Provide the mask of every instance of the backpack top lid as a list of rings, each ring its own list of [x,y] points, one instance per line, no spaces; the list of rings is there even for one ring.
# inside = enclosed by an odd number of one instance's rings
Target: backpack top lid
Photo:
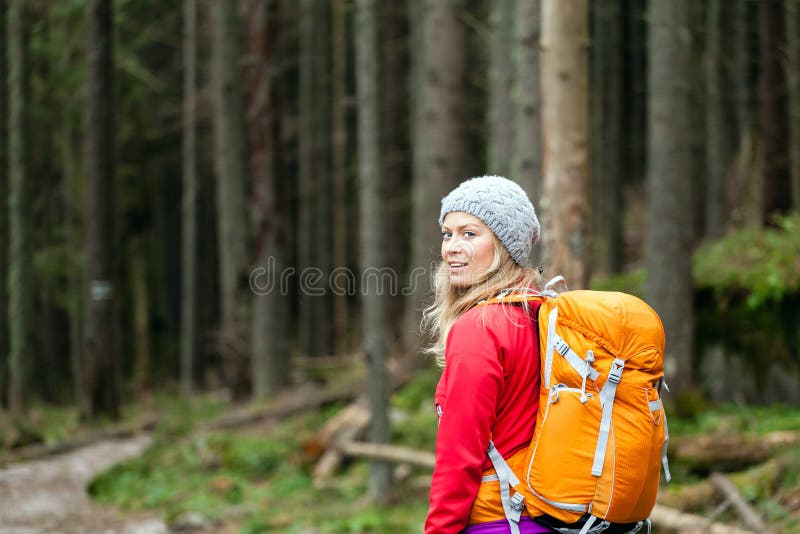
[[[546,332],[549,313],[554,307],[558,307],[557,328],[565,327],[582,335],[588,340],[603,348],[615,357],[626,361],[626,370],[641,368],[651,373],[663,373],[663,357],[665,345],[665,336],[662,322],[656,312],[640,298],[619,292],[584,290],[576,290],[563,293],[557,297],[545,299],[539,314],[540,330]]]

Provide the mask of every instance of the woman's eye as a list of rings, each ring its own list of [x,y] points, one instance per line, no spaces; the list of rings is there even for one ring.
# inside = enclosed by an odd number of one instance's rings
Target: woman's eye
[[[475,236],[476,235],[474,232],[470,231],[465,231],[464,234],[465,236],[470,238]]]
[[[449,239],[452,235],[452,233],[451,232],[447,232],[443,231],[442,234],[442,239]]]

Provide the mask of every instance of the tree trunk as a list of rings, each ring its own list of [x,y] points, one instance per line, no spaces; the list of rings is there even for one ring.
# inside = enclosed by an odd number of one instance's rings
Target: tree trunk
[[[150,385],[151,376],[150,365],[150,316],[149,312],[150,306],[147,279],[147,263],[141,243],[138,239],[129,248],[131,300],[132,298],[133,348],[134,356],[132,386],[134,393],[141,396],[145,393]]]
[[[516,0],[513,55],[515,59],[514,96],[513,162],[512,177],[526,190],[535,206],[541,205],[542,165],[540,68],[539,61],[540,13],[540,0]]]
[[[7,11],[6,0],[0,0],[0,81],[0,105],[0,199],[8,198],[9,189],[8,178],[9,167],[8,162],[8,84],[4,81],[8,78],[7,63],[7,37],[6,33],[7,17]],[[4,304],[0,306],[0,407],[8,400],[7,393],[7,369],[8,343],[8,306]],[[0,303],[4,303],[8,303],[8,269],[9,253],[8,218],[0,215]]]
[[[620,0],[614,0],[594,4],[593,23],[592,91],[590,97],[592,128],[593,196],[596,200],[593,216],[594,237],[593,257],[597,266],[606,273],[621,273],[624,263],[623,236],[623,218],[624,214],[622,172],[622,24],[623,16]]]
[[[623,0],[622,11],[625,15],[623,29],[624,56],[629,59],[623,62],[623,105],[621,126],[623,148],[623,188],[631,188],[638,192],[640,185],[643,186],[647,170],[647,52],[647,31],[646,17],[647,3],[640,0]],[[637,248],[641,245],[642,233],[641,229],[635,227],[632,232],[627,233],[626,238]]]
[[[375,0],[358,0],[356,15],[356,53],[357,61],[356,76],[358,99],[358,136],[361,256],[362,288],[362,333],[365,355],[367,362],[368,392],[371,414],[369,435],[372,443],[385,444],[389,443],[388,400],[388,382],[385,364],[387,349],[386,297],[381,286],[379,272],[384,265],[383,250],[384,242],[383,221],[380,207],[382,197],[380,173],[381,162],[378,114],[379,110],[377,17]],[[391,493],[391,467],[387,462],[373,461],[370,466],[369,482],[368,487],[370,496],[374,499],[387,502]]]
[[[249,328],[247,309],[250,301],[246,292],[248,260],[247,247],[248,233],[245,195],[248,181],[243,97],[242,93],[240,25],[235,2],[213,2],[213,83],[215,156],[221,307],[221,346],[227,385],[235,390],[245,385],[239,382],[246,372],[243,351],[232,348],[249,342],[246,333]]]
[[[410,56],[408,32],[404,26],[407,22],[409,9],[405,2],[378,2],[380,17],[378,22],[381,54],[379,79],[380,93],[380,115],[382,124],[405,124],[409,112],[413,112],[409,84],[410,78],[407,63]],[[392,222],[393,231],[408,236],[410,229],[410,203],[409,196],[411,188],[410,129],[383,127],[381,131],[381,171],[384,199],[384,219]],[[399,276],[407,271],[410,252],[410,239],[404,239],[385,248],[385,265],[394,270],[398,278],[397,286],[387,301],[387,318],[390,353],[402,342],[403,328],[404,299],[399,295],[400,280]]]
[[[345,268],[347,264],[347,131],[346,115],[347,55],[346,0],[335,0],[332,4],[333,11],[332,24],[332,110],[331,117],[332,125],[332,163],[333,261],[336,268]],[[348,350],[349,296],[346,291],[337,291],[333,296],[333,310],[334,350],[335,354],[343,354]]]
[[[289,385],[289,358],[285,294],[275,283],[286,262],[284,248],[278,234],[281,219],[287,215],[278,198],[278,122],[274,82],[279,9],[276,1],[249,0],[245,3],[249,14],[247,48],[248,126],[251,149],[251,172],[253,177],[252,198],[252,221],[255,264],[258,269],[265,269],[267,284],[259,283],[259,278],[251,277],[251,288],[254,293],[251,337],[254,396],[259,399],[272,395]]]
[[[116,299],[114,205],[114,138],[113,93],[112,8],[110,0],[91,0],[88,5],[87,131],[87,171],[86,256],[87,276],[85,345],[86,355],[83,412],[87,417],[102,414],[117,417],[120,403],[118,354],[116,350]]]
[[[762,216],[766,222],[770,213],[777,211],[787,211],[790,206],[790,197],[787,138],[788,139],[786,99],[786,80],[782,57],[785,45],[782,0],[763,0],[758,3],[759,13],[759,77],[758,82],[759,104],[759,132],[762,145],[761,158],[761,171],[764,183],[764,210]]]
[[[575,289],[588,287],[590,267],[588,240],[589,207],[588,188],[588,5],[585,0],[542,0],[541,76],[542,80],[543,175],[542,216],[546,229],[544,246],[548,276],[564,275],[570,288]]]
[[[733,222],[753,224],[761,224],[761,201],[762,194],[760,186],[750,193],[749,184],[757,179],[753,171],[756,148],[753,110],[754,106],[754,95],[751,87],[753,62],[751,58],[754,40],[751,21],[754,17],[750,0],[737,0],[734,9],[734,38],[733,40],[735,108],[736,128],[737,132],[735,176],[728,193]]]
[[[193,392],[193,374],[197,341],[197,318],[195,309],[197,304],[197,215],[198,193],[196,156],[197,152],[196,118],[197,94],[197,0],[184,0],[183,5],[183,57],[184,69],[183,73],[182,170],[183,182],[182,215],[182,258],[180,378],[181,392],[185,397]]]
[[[413,149],[415,159],[412,197],[411,272],[404,288],[408,294],[405,329],[406,337],[405,346],[412,350],[416,349],[421,311],[430,290],[430,278],[439,254],[441,238],[437,223],[441,199],[459,183],[474,174],[471,164],[471,150],[467,135],[467,94],[465,77],[467,65],[467,34],[465,25],[459,18],[467,8],[464,0],[444,2],[425,0],[423,7],[424,26],[421,45],[418,51],[423,56],[417,73],[420,93],[416,104],[421,107],[415,113]]]
[[[686,33],[688,26],[688,10],[685,0],[650,3],[649,64],[648,154],[649,164],[647,187],[647,212],[649,223],[646,230],[645,261],[647,274],[646,295],[649,302],[661,316],[667,336],[666,368],[669,382],[676,396],[692,387],[693,330],[691,264],[692,230],[692,205],[690,168],[690,137],[688,81],[692,74]]]
[[[693,244],[698,237],[704,236],[705,212],[708,195],[708,183],[706,170],[705,121],[706,110],[705,95],[705,76],[703,59],[705,55],[706,2],[689,2],[687,6],[688,10],[688,26],[686,31],[690,41],[690,58],[699,58],[690,62],[689,95],[689,147],[690,160],[689,171],[693,192],[691,196],[693,213],[692,219],[693,223],[692,234]]]
[[[722,49],[724,44],[722,38],[722,0],[711,0],[707,7],[706,34],[705,78],[706,142],[706,175],[707,185],[705,209],[705,238],[712,240],[719,239],[724,235],[727,223],[726,180],[731,155],[730,146],[727,139],[723,91],[725,84],[722,71],[724,60]]]
[[[512,57],[512,48],[514,44],[514,26],[515,0],[496,0],[490,4],[491,54],[489,73],[488,116],[488,173],[508,177],[511,170],[514,132],[512,91],[514,76]]]
[[[7,17],[8,59],[8,100],[9,104],[8,141],[8,228],[9,235],[8,294],[9,343],[8,380],[8,406],[12,416],[21,416],[24,410],[27,376],[26,362],[31,360],[30,329],[33,290],[30,276],[32,264],[29,230],[30,226],[29,216],[30,192],[28,170],[27,121],[29,103],[26,89],[27,65],[25,31],[26,25],[23,0],[12,0],[9,4]]]
[[[790,1],[786,4],[786,25],[788,66],[787,70],[789,94],[790,146],[789,150],[790,156],[791,178],[791,211],[800,212],[800,7],[796,1]]]
[[[332,293],[327,283],[332,269],[332,216],[331,195],[330,98],[330,11],[325,3],[314,0],[303,0],[301,27],[299,156],[300,206],[299,237],[301,281],[299,304],[301,352],[311,356],[329,355],[333,352]]]

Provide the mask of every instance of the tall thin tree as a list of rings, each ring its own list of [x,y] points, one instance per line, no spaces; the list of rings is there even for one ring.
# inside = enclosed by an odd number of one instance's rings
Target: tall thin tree
[[[542,0],[541,72],[542,80],[542,128],[545,133],[543,145],[543,183],[542,206],[543,223],[548,230],[545,234],[545,261],[550,273],[564,275],[570,288],[588,287],[591,265],[588,242],[589,209],[588,140],[588,30],[589,20],[587,0]]]
[[[197,338],[196,325],[197,286],[196,282],[197,264],[197,162],[196,108],[197,102],[197,35],[198,21],[196,0],[184,0],[183,5],[183,113],[182,130],[183,134],[182,153],[183,194],[182,205],[182,260],[180,374],[181,391],[185,395],[191,394],[193,389],[193,373]]]
[[[731,156],[730,145],[727,139],[723,92],[725,85],[723,74],[723,55],[722,0],[711,0],[707,7],[706,34],[705,80],[706,94],[705,102],[706,118],[706,177],[707,185],[705,209],[705,236],[710,239],[718,239],[725,233],[727,222],[726,178]]]
[[[0,199],[7,198],[8,192],[8,104],[8,87],[7,83],[0,81]],[[8,344],[8,307],[4,304],[0,306],[0,405],[7,400],[6,391]],[[8,218],[0,215],[0,303],[8,302],[8,250],[9,246],[8,235]],[[6,36],[7,12],[7,0],[0,0],[0,80],[8,80],[7,63],[7,40]]]
[[[467,111],[467,97],[465,77],[467,65],[467,29],[461,18],[466,9],[466,2],[462,0],[444,2],[425,0],[422,7],[423,29],[422,41],[414,51],[422,56],[412,61],[419,62],[415,80],[420,84],[414,119],[413,144],[414,171],[412,191],[411,272],[407,285],[409,290],[405,321],[405,346],[415,347],[421,311],[430,288],[430,268],[439,251],[440,233],[434,222],[438,216],[441,198],[461,181],[474,174],[466,125]]]
[[[347,125],[346,101],[347,81],[347,0],[334,0],[332,4],[332,98],[331,108],[332,154],[333,261],[336,268],[345,267],[347,263]],[[339,291],[333,296],[334,346],[335,352],[339,354],[346,352],[348,346],[349,296],[344,292]]]
[[[243,353],[236,347],[249,341],[248,309],[250,301],[247,297],[248,239],[248,222],[245,197],[248,180],[246,135],[240,64],[242,53],[240,26],[236,2],[213,2],[212,88],[217,207],[219,264],[221,299],[221,344],[226,378],[229,387],[237,388],[246,368]]]
[[[384,264],[383,220],[380,207],[382,195],[380,184],[381,159],[378,116],[379,112],[378,69],[377,8],[375,0],[358,0],[356,15],[356,75],[358,99],[358,157],[360,205],[361,266],[362,278],[366,286],[362,288],[362,326],[363,348],[368,368],[368,395],[370,403],[370,440],[377,443],[389,443],[388,405],[388,382],[385,367],[387,348],[386,300],[379,276],[374,276]],[[388,463],[376,461],[370,464],[369,493],[373,498],[386,501],[389,497],[391,486],[391,467]]]
[[[514,26],[515,0],[496,0],[490,4],[490,19],[491,33],[488,106],[488,169],[490,173],[506,176],[511,172],[513,143],[513,103],[512,94],[514,75],[512,52],[514,36]]]
[[[333,350],[332,291],[323,285],[331,273],[332,254],[331,155],[330,73],[331,61],[330,52],[331,14],[328,3],[305,0],[301,4],[300,98],[299,125],[299,145],[300,219],[298,224],[301,274],[300,319],[299,329],[302,353],[315,356],[332,354]]]
[[[530,195],[533,202],[538,207],[541,201],[541,160],[542,156],[541,137],[541,107],[539,45],[540,31],[540,0],[516,1],[513,54],[515,67],[513,96],[514,108],[514,132],[512,162],[512,175]]]
[[[112,76],[113,66],[112,0],[90,0],[87,7],[88,25],[87,111],[86,144],[87,180],[86,197],[86,260],[87,278],[85,344],[86,357],[83,408],[84,415],[91,416],[101,413],[117,417],[120,403],[118,355],[115,350],[116,334],[114,196],[114,128]]]
[[[692,205],[689,152],[690,134],[688,80],[691,74],[689,41],[685,37],[688,25],[688,9],[686,0],[652,1],[649,8],[649,59],[648,84],[649,88],[648,129],[647,225],[645,247],[646,297],[662,318],[667,335],[667,377],[674,391],[680,394],[692,387],[693,322],[692,307],[691,253],[693,235]]]
[[[286,262],[284,247],[279,235],[280,221],[286,217],[286,210],[278,199],[279,127],[278,108],[276,104],[275,78],[279,29],[279,1],[248,0],[245,4],[250,14],[247,24],[247,110],[249,139],[251,147],[250,157],[252,180],[251,204],[254,258],[260,273],[265,275],[261,281],[256,277],[251,279],[254,295],[251,334],[253,389],[254,397],[261,398],[272,395],[289,385],[289,369],[286,300],[276,281]]]
[[[758,94],[759,138],[762,148],[760,158],[764,200],[762,217],[774,211],[786,211],[790,204],[788,135],[786,77],[784,70],[785,29],[783,4],[782,0],[761,0],[758,4],[759,48]]]
[[[10,245],[8,284],[9,353],[8,406],[13,416],[22,415],[24,408],[27,370],[26,366],[30,360],[30,326],[32,306],[32,290],[30,276],[31,266],[29,206],[30,188],[28,170],[27,120],[29,105],[26,83],[27,69],[25,31],[26,27],[24,0],[11,0],[8,7],[7,29],[8,47],[8,95],[9,109],[8,134],[8,226]]]
[[[592,140],[592,195],[596,208],[592,214],[593,222],[593,261],[605,273],[620,273],[623,267],[623,215],[622,144],[622,32],[623,12],[620,0],[593,3],[592,59],[591,64],[592,88],[590,99]]]
[[[786,5],[786,15],[787,55],[789,95],[790,135],[791,191],[791,206],[793,211],[800,212],[800,4],[796,1],[788,1]]]

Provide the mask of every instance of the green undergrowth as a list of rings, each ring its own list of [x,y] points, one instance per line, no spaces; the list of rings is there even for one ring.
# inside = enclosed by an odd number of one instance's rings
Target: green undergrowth
[[[315,488],[310,478],[318,455],[312,439],[323,423],[344,406],[337,404],[315,413],[289,418],[276,425],[205,433],[188,431],[195,422],[163,426],[151,447],[140,457],[117,466],[96,478],[90,485],[90,492],[97,501],[130,511],[155,510],[169,523],[188,513],[199,514],[212,524],[238,527],[241,533],[282,532],[360,533],[365,532],[420,532],[427,507],[427,483],[431,474],[413,469],[403,473],[395,483],[393,499],[389,506],[372,504],[365,498],[368,470],[367,461],[347,461],[323,488]],[[392,444],[432,451],[436,425],[432,399],[438,371],[426,370],[419,373],[417,379],[392,396]]]
[[[140,457],[117,466],[94,480],[89,490],[97,501],[131,511],[151,510],[170,523],[188,512],[199,514],[216,527],[248,534],[267,532],[371,533],[375,532],[420,533],[427,508],[429,472],[422,470],[396,470],[395,495],[389,505],[372,504],[365,498],[369,462],[349,459],[322,488],[314,488],[310,476],[319,454],[311,438],[327,420],[345,406],[339,403],[315,413],[292,417],[274,425],[260,425],[236,430],[205,433],[190,430],[195,423],[219,411],[187,409],[186,416],[196,420],[168,425],[160,430],[153,445]],[[671,437],[740,433],[757,436],[780,430],[800,431],[800,410],[782,406],[758,407],[726,405],[705,411],[691,419],[669,418]],[[775,461],[776,475],[766,479],[742,473],[729,475],[742,493],[779,532],[792,532],[797,525],[800,495],[800,450],[784,451]],[[430,452],[434,450],[436,419],[433,407],[433,394],[440,372],[432,367],[419,371],[414,380],[394,394],[391,405],[392,443]],[[671,491],[703,481],[673,461],[674,481],[662,490]],[[708,515],[716,502],[708,502],[710,508],[691,511]],[[736,517],[724,514],[717,519],[736,523]],[[180,419],[179,403],[173,406],[174,418]]]

